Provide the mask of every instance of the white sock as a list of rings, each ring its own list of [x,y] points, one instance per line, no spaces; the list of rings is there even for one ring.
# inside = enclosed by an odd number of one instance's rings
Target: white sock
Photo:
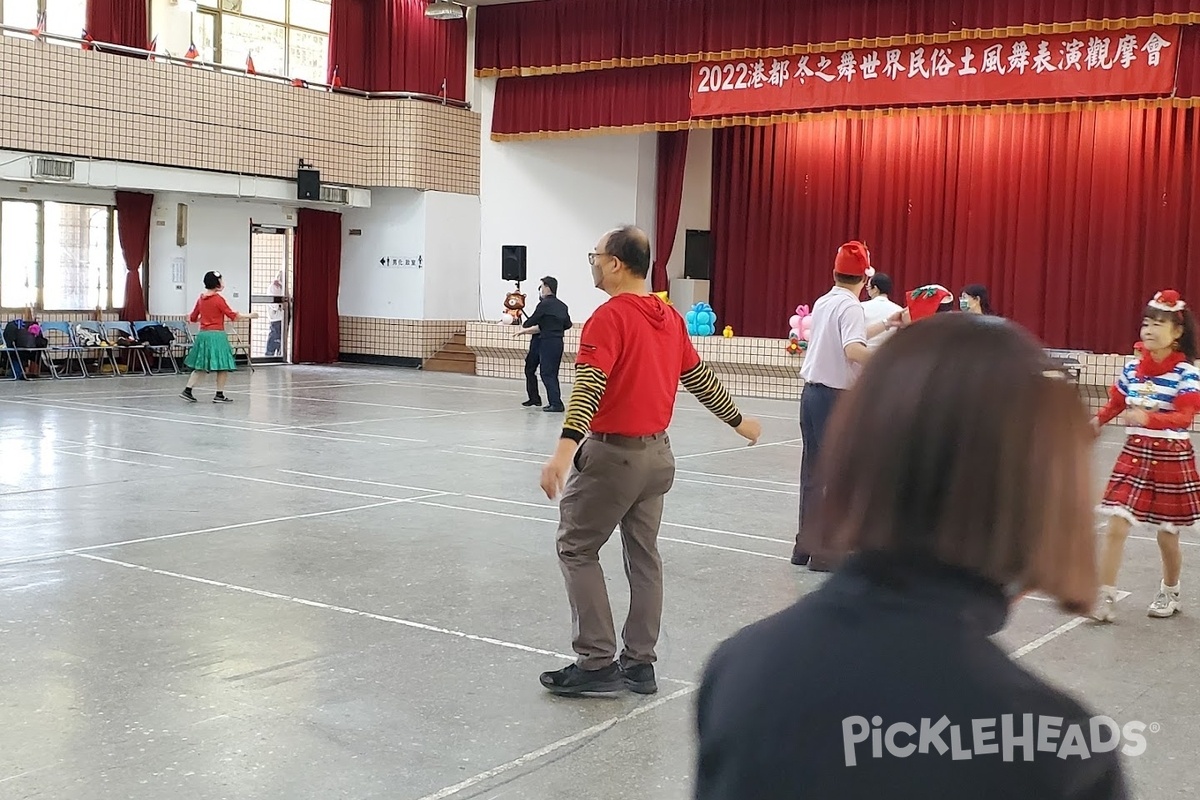
[[[1174,595],[1178,595],[1180,590],[1180,585],[1181,584],[1177,583],[1173,586],[1169,586],[1164,581],[1162,584],[1162,590],[1170,594]]]

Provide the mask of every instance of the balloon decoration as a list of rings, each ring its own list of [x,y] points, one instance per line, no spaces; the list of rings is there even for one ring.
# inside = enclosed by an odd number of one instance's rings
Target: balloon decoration
[[[665,291],[660,292],[654,292],[655,296],[659,297],[664,303],[668,305],[672,305],[672,304],[669,298],[669,293]]]
[[[732,326],[726,325],[721,335],[725,338],[734,338],[734,332]]]
[[[796,308],[795,314],[791,316],[788,322],[790,330],[787,351],[792,354],[796,354],[806,350],[812,327],[812,320],[810,308],[806,305],[801,305]]]
[[[706,303],[697,303],[684,315],[689,335],[698,336],[715,336],[717,318],[710,305]]]

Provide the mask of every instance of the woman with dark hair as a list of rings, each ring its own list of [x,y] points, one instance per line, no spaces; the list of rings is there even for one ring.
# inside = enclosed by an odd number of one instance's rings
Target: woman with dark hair
[[[1029,334],[1002,319],[961,314],[932,314],[897,333],[866,366],[857,384],[838,405],[820,467],[826,492],[819,513],[842,553],[853,553],[826,583],[790,608],[739,633],[720,647],[708,665],[698,699],[698,800],[848,799],[970,797],[974,800],[1125,798],[1126,790],[1111,726],[1098,731],[1090,710],[1020,666],[992,639],[1021,595],[1039,591],[1075,615],[1090,610],[1096,590],[1090,460],[1093,437],[1080,396]]]
[[[1097,621],[1112,622],[1116,600],[1115,585],[1127,536],[1133,523],[1156,527],[1162,563],[1162,583],[1148,610],[1149,617],[1168,618],[1181,611],[1179,579],[1183,560],[1179,538],[1180,528],[1193,526],[1200,517],[1200,480],[1189,432],[1200,407],[1200,372],[1195,363],[1199,356],[1195,319],[1177,291],[1167,290],[1157,293],[1143,310],[1140,356],[1126,365],[1110,391],[1110,401],[1092,422],[1096,430],[1121,415],[1127,425],[1125,445],[1114,467],[1101,508],[1111,516],[1100,566],[1100,595],[1094,612]]]
[[[964,287],[960,299],[960,309],[964,312],[979,315],[989,315],[993,313],[990,303],[990,297],[987,288],[981,284],[971,284]]]
[[[189,403],[197,402],[192,390],[209,372],[216,373],[216,392],[212,403],[229,403],[233,401],[223,393],[229,373],[236,370],[236,360],[225,329],[225,319],[236,322],[241,319],[258,319],[258,313],[243,315],[231,309],[221,294],[225,287],[221,273],[210,271],[203,276],[205,291],[201,293],[189,318],[190,323],[200,323],[200,332],[195,336],[192,347],[185,358],[185,365],[194,370],[180,396]]]

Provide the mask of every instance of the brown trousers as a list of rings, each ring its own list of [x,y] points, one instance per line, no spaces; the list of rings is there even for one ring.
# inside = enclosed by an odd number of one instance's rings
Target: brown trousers
[[[574,467],[561,498],[557,550],[572,613],[574,651],[578,654],[577,664],[584,669],[601,669],[618,657],[613,617],[598,552],[620,524],[625,570],[631,593],[630,608],[622,633],[624,647],[620,655],[621,665],[654,663],[661,621],[663,597],[662,564],[657,547],[664,497],[674,483],[675,463],[668,436],[664,433],[643,437],[623,437],[596,433],[586,438],[575,455]]]

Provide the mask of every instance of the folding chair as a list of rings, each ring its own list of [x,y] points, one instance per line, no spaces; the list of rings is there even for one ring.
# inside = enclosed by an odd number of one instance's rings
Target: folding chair
[[[85,378],[90,377],[83,355],[85,350],[79,346],[70,324],[66,322],[40,322],[42,333],[46,336],[48,344],[45,359],[50,369],[53,378],[58,379],[63,377],[56,363],[55,355],[60,355],[66,358],[66,371],[69,375],[72,362],[80,367],[80,377]]]
[[[171,347],[171,358],[177,365],[179,360],[184,360],[195,342],[191,329],[186,321],[178,320],[167,320],[161,322],[175,335]],[[176,350],[180,351],[177,357]]]
[[[180,370],[178,362],[173,353],[174,343],[164,345],[154,345],[143,342],[143,345],[149,353],[154,355],[158,369],[154,371],[159,374],[163,373],[162,366],[164,357],[171,367],[174,374],[179,374]],[[132,322],[134,332],[139,340],[141,332],[145,328],[162,324],[178,336],[169,324],[150,321]]]
[[[116,348],[108,340],[103,327],[100,323],[93,321],[83,321],[75,323],[76,337],[77,344],[86,352],[97,353],[98,370],[103,374],[103,363],[107,362],[112,371],[113,376],[122,376],[116,357]],[[85,344],[78,334],[79,329],[92,334],[102,342],[97,345]]]
[[[249,345],[242,339],[235,326],[227,323],[226,327],[226,331],[230,339],[234,351],[235,363],[239,354],[243,354],[252,374],[255,371],[252,359]]]
[[[106,337],[116,348],[127,356],[127,370],[131,370],[135,361],[140,365],[141,371],[144,376],[152,375],[148,359],[146,355],[148,348],[139,341],[130,322],[106,322],[103,326],[106,333]],[[123,345],[115,344],[122,337],[130,340],[133,344]]]
[[[6,342],[0,339],[0,351],[5,359],[6,371],[9,376],[9,380],[15,381],[19,381],[23,373],[19,365],[14,363],[15,354],[11,352]]]

